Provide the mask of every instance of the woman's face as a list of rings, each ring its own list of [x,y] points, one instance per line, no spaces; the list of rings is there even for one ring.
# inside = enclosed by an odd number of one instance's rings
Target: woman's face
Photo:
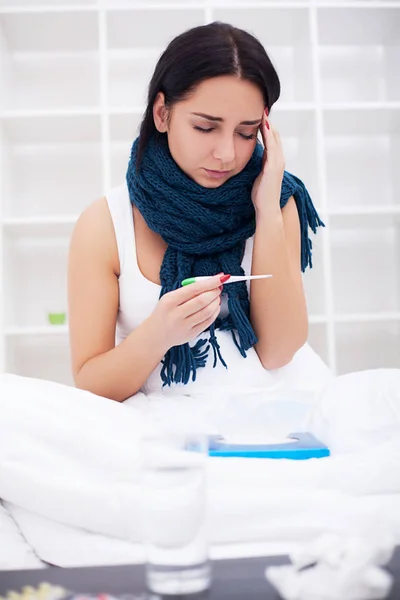
[[[158,130],[167,132],[170,152],[175,161],[188,176],[203,187],[215,188],[220,186],[231,177],[237,174],[245,167],[253,152],[264,107],[264,101],[260,90],[252,83],[233,76],[220,76],[202,82],[186,100],[176,103],[168,113],[169,119],[164,118],[166,114],[162,93],[154,104],[154,118]]]

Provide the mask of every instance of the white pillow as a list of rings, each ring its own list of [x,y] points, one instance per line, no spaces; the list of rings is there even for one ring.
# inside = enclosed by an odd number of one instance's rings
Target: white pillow
[[[378,369],[356,372],[340,376],[329,382],[321,393],[320,400],[310,414],[307,424],[308,429],[327,444],[333,452],[350,452],[365,449],[369,449],[375,444],[387,442],[394,438],[400,441],[400,369]]]

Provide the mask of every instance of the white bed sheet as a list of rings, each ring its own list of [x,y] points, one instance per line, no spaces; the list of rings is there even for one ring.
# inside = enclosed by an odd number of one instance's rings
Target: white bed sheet
[[[41,568],[45,567],[44,563],[40,560],[31,547],[24,538],[14,519],[0,501],[0,570],[30,569]]]
[[[271,511],[268,526],[250,534],[249,527],[245,526],[237,537],[233,536],[224,543],[215,543],[215,536],[210,536],[214,541],[210,547],[210,556],[215,559],[288,554],[299,549],[312,540],[327,532],[341,532],[344,536],[382,530],[385,534],[390,533],[394,544],[400,544],[400,494],[382,495],[374,495],[360,498],[355,502],[334,493],[323,495],[316,493],[308,511],[293,513],[285,519],[276,520],[277,512]],[[10,512],[18,522],[20,529],[35,551],[45,561],[61,567],[72,567],[143,563],[144,551],[142,545],[59,523],[29,512],[14,505],[9,505]],[[224,524],[213,523],[213,527],[221,534]],[[257,526],[261,521],[260,515],[251,521]],[[295,502],[299,497],[295,492],[291,498]],[[313,497],[311,492],[307,497],[303,496],[308,502]],[[325,507],[322,511],[317,508],[322,503]],[[334,513],[329,509],[335,505]],[[274,527],[269,526],[275,519]]]
[[[286,461],[235,459],[212,459],[209,464],[209,523],[214,556],[227,556],[245,553],[286,552],[326,531],[337,531],[344,534],[364,532],[372,527],[389,531],[400,544],[400,370],[382,370],[349,375],[329,382],[318,396],[306,390],[271,389],[251,393],[241,397],[219,394],[218,398],[150,398],[139,395],[123,406],[87,393],[53,383],[0,375],[0,494],[30,545],[43,560],[62,566],[134,562],[142,559],[140,543],[140,490],[137,479],[138,445],[143,434],[156,428],[170,416],[180,415],[185,428],[191,420],[201,427],[225,427],[230,435],[252,431],[251,424],[262,421],[270,425],[264,433],[279,434],[304,427],[329,443],[333,453],[329,459],[309,461]]]

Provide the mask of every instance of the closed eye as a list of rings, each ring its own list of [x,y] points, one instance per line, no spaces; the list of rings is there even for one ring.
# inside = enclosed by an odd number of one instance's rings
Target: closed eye
[[[214,130],[216,128],[207,128],[209,129],[198,127],[200,126],[194,126],[194,130],[195,129],[204,133],[208,133]]]
[[[246,134],[240,133],[239,134],[242,138],[247,140],[251,140],[256,138],[256,134],[244,135]]]
[[[208,133],[212,132],[215,128],[204,128],[197,126],[193,126],[195,130],[197,130],[203,133]],[[256,138],[256,134],[254,134],[246,135],[242,133],[238,133],[239,136],[246,140],[252,140]]]

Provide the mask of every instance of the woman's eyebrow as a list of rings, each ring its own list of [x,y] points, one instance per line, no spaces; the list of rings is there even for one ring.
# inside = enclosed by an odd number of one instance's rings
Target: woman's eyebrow
[[[193,112],[192,115],[198,116],[206,119],[210,121],[221,122],[225,121],[224,120],[223,118],[209,115],[202,113]],[[261,119],[255,119],[257,120],[252,120],[243,121],[239,124],[241,125],[257,125],[261,123]]]

